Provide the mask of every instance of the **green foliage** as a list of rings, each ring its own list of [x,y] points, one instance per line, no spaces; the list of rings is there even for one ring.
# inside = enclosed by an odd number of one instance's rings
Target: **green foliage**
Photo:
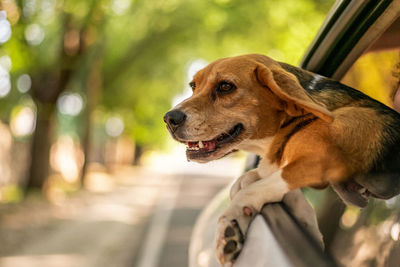
[[[13,33],[12,38],[0,48],[0,55],[7,54],[12,59],[13,67],[11,71],[13,83],[12,93],[0,100],[0,113],[4,118],[9,115],[12,105],[2,105],[2,103],[17,103],[22,94],[15,89],[15,80],[22,72],[34,75],[66,63],[60,56],[67,18],[70,28],[79,30],[86,25],[94,25],[85,37],[91,48],[82,57],[74,74],[75,85],[70,85],[70,90],[84,92],[84,86],[93,61],[97,57],[102,57],[102,88],[98,109],[104,110],[103,114],[118,114],[123,117],[125,124],[125,134],[133,137],[140,146],[159,146],[164,142],[166,134],[162,116],[171,106],[171,101],[174,96],[182,92],[187,85],[186,70],[189,62],[199,58],[210,62],[218,58],[248,53],[260,53],[269,55],[278,60],[296,64],[316,33],[333,1],[307,0],[268,1],[262,0],[247,1],[241,0],[165,0],[100,0],[67,0],[63,1],[43,0],[26,0],[13,2],[18,5],[20,17],[12,27]],[[25,39],[26,28],[33,24],[38,24],[46,35],[39,45],[30,45]],[[101,47],[101,52],[91,57],[92,50]]]
[[[377,199],[371,199],[369,204],[368,206],[363,212],[366,219],[365,224],[368,225],[376,225],[388,219],[395,214],[399,207],[399,203],[397,198],[393,198],[392,200],[393,204],[388,204],[386,201]]]
[[[21,188],[16,185],[12,184],[0,188],[0,203],[17,203],[22,201],[23,199],[23,193]]]
[[[128,130],[137,141],[143,145],[160,144],[160,137],[166,133],[161,117],[170,108],[172,96],[182,92],[186,85],[186,68],[189,61],[200,58],[211,61],[221,57],[232,56],[245,53],[261,53],[269,55],[273,58],[295,64],[299,61],[306,48],[316,33],[331,3],[330,1],[289,0],[283,1],[262,1],[216,0],[198,1],[190,0],[176,1],[134,1],[127,12],[122,15],[110,14],[105,29],[106,48],[104,70],[104,89],[102,103],[106,108],[120,112],[129,123]]]

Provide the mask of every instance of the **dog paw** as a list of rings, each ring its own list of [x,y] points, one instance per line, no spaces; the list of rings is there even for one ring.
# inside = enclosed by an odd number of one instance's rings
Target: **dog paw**
[[[249,225],[252,218],[252,214],[246,213],[235,218],[231,216],[226,215],[219,218],[218,224],[216,240],[216,255],[218,260],[222,266],[232,266],[233,263],[239,255],[243,247],[246,233]]]
[[[222,218],[219,220],[219,224],[217,232],[216,253],[217,258],[219,262],[220,262],[222,266],[228,266],[233,263],[238,256],[243,246],[244,240],[244,236],[236,220],[230,220],[226,218]]]

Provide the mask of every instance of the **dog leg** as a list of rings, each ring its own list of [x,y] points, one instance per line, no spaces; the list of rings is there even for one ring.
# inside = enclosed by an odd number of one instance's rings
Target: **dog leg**
[[[218,223],[216,239],[216,255],[221,264],[229,263],[233,263],[236,258],[239,254],[243,246],[249,224],[265,203],[277,202],[281,201],[286,193],[294,189],[312,185],[317,186],[332,181],[338,181],[341,177],[345,177],[345,170],[332,161],[327,162],[323,159],[308,156],[287,164],[284,168],[274,172],[269,178],[264,178],[254,182],[237,192],[228,208],[219,219]],[[307,219],[307,215],[299,215],[301,221],[305,221],[310,227],[316,238],[320,240],[319,232],[315,222],[314,217]],[[296,207],[296,198],[288,200],[289,206]]]
[[[232,186],[230,190],[230,199],[232,200],[237,193],[242,189],[255,182],[261,179],[262,179],[258,173],[258,169],[254,169],[247,172],[238,178]]]
[[[252,183],[236,193],[229,207],[219,219],[217,228],[216,241],[216,254],[218,259],[222,265],[227,264],[232,264],[239,254],[242,248],[249,224],[254,217],[261,209],[264,204],[270,202],[278,202],[282,200],[284,195],[290,190],[286,182],[281,178],[281,170],[274,173],[268,178],[261,179]]]
[[[275,172],[279,170],[279,166],[275,164],[271,164],[268,159],[261,159],[260,163],[258,168],[249,171],[244,174],[238,178],[232,186],[230,192],[230,199],[233,199],[236,194],[242,189],[255,182],[261,179],[267,179]]]

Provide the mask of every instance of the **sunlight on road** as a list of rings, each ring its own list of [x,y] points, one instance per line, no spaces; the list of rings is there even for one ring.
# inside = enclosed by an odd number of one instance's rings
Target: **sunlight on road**
[[[78,267],[83,266],[84,260],[84,256],[76,254],[70,254],[72,255],[64,254],[56,254],[54,255],[24,255],[16,256],[4,257],[0,259],[0,266],[5,266],[22,267],[26,266],[33,267],[41,267],[45,266],[60,267]]]
[[[156,152],[148,154],[143,161],[144,166],[154,171],[169,174],[193,174],[218,176],[231,177],[239,177],[243,171],[245,163],[245,154],[233,154],[218,160],[203,164],[201,164],[194,162],[188,162],[186,158],[186,148],[182,145],[175,145],[169,154]]]
[[[122,165],[104,166],[96,163],[89,166],[89,171],[85,180],[85,190],[70,196],[60,191],[50,199],[52,204],[37,200],[29,201],[3,218],[0,236],[5,244],[13,244],[0,251],[0,266],[11,267],[19,266],[48,267],[72,267],[131,266],[135,254],[135,261],[139,267],[153,267],[162,266],[166,247],[182,244],[187,249],[191,231],[196,216],[216,192],[241,174],[245,163],[244,154],[234,155],[206,164],[200,164],[186,161],[185,146],[175,145],[170,153],[153,152],[145,155],[141,167]],[[185,250],[180,249],[183,253],[177,254],[172,258],[187,262]],[[177,226],[175,222],[179,218]]]

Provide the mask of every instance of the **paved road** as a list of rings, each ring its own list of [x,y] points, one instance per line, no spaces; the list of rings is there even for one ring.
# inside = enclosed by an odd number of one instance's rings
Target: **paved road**
[[[134,266],[141,267],[169,267],[173,266],[180,267],[186,267],[188,263],[188,255],[189,241],[195,221],[205,204],[209,202],[216,193],[232,180],[231,179],[201,175],[186,175],[180,179],[180,183],[175,190],[177,189],[173,205],[173,207],[168,215],[168,208],[171,204],[171,195],[163,196],[157,207],[152,219],[151,229],[147,229],[146,236],[146,240],[151,242],[149,246],[142,246],[136,259]],[[155,244],[153,243],[157,238],[161,231],[156,227],[165,227],[165,234],[162,241]],[[168,223],[165,223],[165,216],[170,216]],[[155,228],[157,233],[155,239],[152,234]],[[143,261],[144,254],[150,254],[144,259]],[[159,252],[155,251],[158,244]],[[147,251],[142,251],[147,248]]]
[[[228,176],[213,177],[208,173],[198,174],[188,173],[184,168],[182,172],[176,170],[168,174],[162,173],[152,170],[126,167],[117,169],[112,175],[101,172],[94,172],[90,174],[91,185],[90,190],[81,192],[70,197],[58,197],[55,205],[36,198],[31,198],[21,205],[10,207],[0,207],[0,266],[9,267],[37,266],[44,267],[99,267],[103,266],[168,267],[186,267],[188,258],[188,245],[193,225],[202,208],[217,192],[232,180],[232,172],[225,172]]]

